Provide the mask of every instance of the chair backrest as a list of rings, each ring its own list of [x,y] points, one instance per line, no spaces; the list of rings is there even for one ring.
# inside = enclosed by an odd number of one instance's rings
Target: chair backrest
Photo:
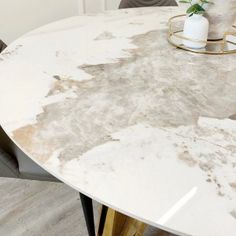
[[[17,160],[13,157],[0,148],[0,177],[17,178],[19,178],[20,175],[19,172]]]
[[[131,8],[140,7],[157,6],[177,6],[177,4],[175,0],[121,0],[121,2],[119,8]]]

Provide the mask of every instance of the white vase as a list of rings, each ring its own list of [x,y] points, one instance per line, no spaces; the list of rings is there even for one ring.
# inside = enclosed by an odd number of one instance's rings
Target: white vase
[[[224,37],[224,33],[228,30],[229,30],[232,25],[236,22],[236,0],[212,0],[213,4],[207,4],[206,6],[206,10],[207,14],[206,16],[208,19],[210,24],[209,31],[209,39],[216,40],[222,39]]]
[[[184,46],[194,49],[200,49],[206,47],[206,43],[208,36],[209,27],[209,23],[207,19],[203,16],[198,14],[193,14],[195,15],[189,16],[187,17],[185,21],[184,28],[183,36],[191,40],[184,39],[183,42]]]

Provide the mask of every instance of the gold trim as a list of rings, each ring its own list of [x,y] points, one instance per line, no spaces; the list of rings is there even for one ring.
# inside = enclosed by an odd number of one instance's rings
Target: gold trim
[[[202,41],[188,38],[183,36],[179,34],[184,31],[182,30],[184,29],[178,30],[173,30],[174,23],[175,19],[180,19],[187,16],[184,14],[180,15],[179,15],[171,17],[168,22],[169,29],[168,32],[168,42],[172,45],[178,48],[188,51],[200,54],[220,55],[231,54],[236,53],[236,49],[232,50],[227,50],[225,49],[227,44],[229,44],[236,45],[236,42],[232,42],[226,38],[229,36],[235,36],[236,38],[236,32],[226,32],[222,40],[214,41],[209,41],[211,40],[206,41]],[[178,38],[176,39],[188,40],[194,42],[205,43],[208,45],[214,45],[219,46],[219,50],[217,51],[204,50],[204,51],[200,49],[198,50],[185,47],[182,43],[177,43],[173,41],[173,37]],[[234,28],[236,28],[236,25],[233,25]]]

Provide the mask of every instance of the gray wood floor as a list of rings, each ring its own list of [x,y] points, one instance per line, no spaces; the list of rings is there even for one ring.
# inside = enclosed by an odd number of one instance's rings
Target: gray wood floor
[[[0,178],[0,236],[87,236],[87,233],[84,220],[79,195],[78,193],[64,184],[22,180]],[[145,234],[147,236],[157,236],[157,231],[150,227]],[[96,219],[98,219],[99,213],[99,204],[95,203],[95,213]]]

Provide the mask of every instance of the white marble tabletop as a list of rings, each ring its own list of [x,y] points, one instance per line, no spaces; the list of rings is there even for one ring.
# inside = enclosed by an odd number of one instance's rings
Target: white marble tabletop
[[[72,187],[96,200],[122,212],[158,227],[182,235],[207,236],[236,236],[236,122],[233,118],[236,113],[236,55],[216,56],[198,55],[179,50],[169,45],[166,39],[168,17],[184,12],[177,8],[150,8],[109,12],[102,14],[76,17],[63,20],[38,29],[19,39],[9,46],[0,57],[0,115],[1,125],[16,144],[41,166]]]

